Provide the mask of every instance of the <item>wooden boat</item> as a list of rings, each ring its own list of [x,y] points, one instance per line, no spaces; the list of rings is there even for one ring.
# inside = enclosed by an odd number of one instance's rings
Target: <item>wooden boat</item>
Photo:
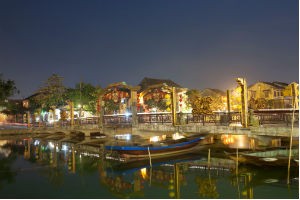
[[[188,153],[194,151],[197,146],[202,139],[201,137],[189,140],[185,138],[184,139],[184,140],[181,139],[177,141],[170,141],[163,143],[154,144],[150,144],[131,146],[122,145],[110,146],[105,146],[105,150],[109,152],[117,152],[121,161],[128,161],[133,159],[136,160],[140,160],[160,158],[172,156],[176,155],[180,155]]]
[[[255,152],[243,152],[239,153],[237,158],[236,153],[227,153],[225,152],[230,158],[241,163],[254,165],[259,166],[286,166],[288,165],[289,153],[289,149],[274,149],[272,150],[261,151]],[[298,166],[298,162],[297,161],[299,157],[299,149],[292,149],[291,152],[291,166]]]

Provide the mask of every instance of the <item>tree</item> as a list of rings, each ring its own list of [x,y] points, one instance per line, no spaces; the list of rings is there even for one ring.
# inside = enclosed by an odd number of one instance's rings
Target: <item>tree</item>
[[[2,79],[2,74],[0,74],[0,105],[4,105],[5,104],[5,100],[7,100],[7,98],[15,94],[15,93],[19,93],[19,92],[16,87],[14,81],[9,79],[7,80]]]
[[[230,99],[231,109],[233,111],[241,111],[242,107],[241,104],[242,106],[241,97],[241,87],[236,87],[235,89],[231,91]]]
[[[65,104],[64,100],[66,99],[64,98],[66,89],[63,85],[63,77],[58,76],[57,74],[54,74],[48,78],[44,85],[38,90],[37,95],[33,98],[36,103],[41,107],[46,109],[48,110],[52,108],[52,105],[56,107]]]
[[[83,110],[92,112],[93,113],[97,112],[96,111],[96,103],[99,96],[102,92],[103,91],[101,87],[100,86],[96,86],[96,87],[88,83],[81,82],[76,84],[75,88],[71,88],[67,89],[65,97],[65,100],[70,100],[73,102],[74,102],[75,107],[82,106]]]
[[[190,106],[191,108],[192,103],[197,99],[202,96],[201,95],[201,94],[199,90],[195,89],[189,89],[186,93],[186,94],[188,97],[188,103]]]
[[[193,110],[192,108],[192,113],[195,117],[196,116],[204,114],[212,114],[212,111],[210,106],[211,106],[212,101],[211,97],[199,97],[193,101],[192,106]]]
[[[148,106],[149,109],[157,108],[159,112],[160,111],[164,111],[168,109],[167,108],[171,105],[168,106],[165,99],[161,99],[157,101],[156,101],[153,99],[147,99],[149,100],[145,100],[144,103],[144,104]]]

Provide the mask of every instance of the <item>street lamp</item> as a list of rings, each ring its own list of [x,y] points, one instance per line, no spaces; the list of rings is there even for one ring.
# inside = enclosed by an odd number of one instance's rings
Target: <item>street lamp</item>
[[[247,92],[247,83],[245,78],[236,78],[236,82],[240,85],[241,89],[241,93],[242,109],[242,113],[241,111],[242,115],[242,125],[244,128],[248,127],[248,109]]]

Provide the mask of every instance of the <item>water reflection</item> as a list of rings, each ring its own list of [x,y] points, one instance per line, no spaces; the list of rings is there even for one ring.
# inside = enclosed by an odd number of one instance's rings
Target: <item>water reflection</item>
[[[203,198],[207,199],[214,198],[298,198],[299,194],[298,174],[298,169],[292,172],[292,183],[289,189],[286,184],[286,173],[281,169],[267,169],[244,166],[236,169],[235,162],[224,157],[215,157],[211,155],[209,167],[207,156],[196,154],[152,162],[152,167],[147,163],[132,163],[128,165],[105,160],[103,154],[103,143],[85,143],[64,138],[39,139],[33,138],[2,141],[0,149],[0,191],[5,195],[2,197],[14,197],[7,191],[10,185],[21,193],[17,188],[24,184],[28,184],[28,180],[18,178],[24,175],[24,169],[31,166],[29,175],[36,181],[34,189],[48,191],[39,198],[47,198],[50,194],[55,198],[61,197],[58,191],[37,183],[46,180],[50,185],[65,191],[69,198],[78,198],[78,194],[73,189],[75,185],[81,184],[81,187],[85,187],[82,180],[85,180],[96,187],[91,189],[97,198]],[[22,193],[24,198],[33,198],[29,194]],[[21,163],[21,167],[15,168],[16,162]],[[19,182],[14,182],[17,178]]]
[[[6,145],[6,143],[0,147],[0,191],[4,186],[5,188],[5,184],[10,184],[14,182],[15,180],[15,176],[18,174],[12,170],[11,167],[12,163],[16,160],[16,156],[15,154],[11,154],[11,150],[4,147],[2,146]]]
[[[248,135],[236,135],[224,134],[221,137],[221,141],[222,139],[223,143],[227,145],[231,148],[248,149],[254,149],[255,147],[255,140],[253,138],[249,138]]]
[[[274,147],[289,146],[289,142],[288,138],[271,136],[250,136],[247,134],[221,134],[220,139],[224,145],[228,146],[230,148],[249,149],[253,150],[263,148],[270,147]],[[293,142],[293,146],[299,146],[299,142],[300,141],[296,140]]]

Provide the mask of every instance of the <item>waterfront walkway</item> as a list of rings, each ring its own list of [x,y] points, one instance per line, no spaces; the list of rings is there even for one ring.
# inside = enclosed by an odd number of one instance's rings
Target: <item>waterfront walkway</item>
[[[195,134],[193,133],[212,134],[245,134],[251,136],[265,136],[286,137],[290,137],[291,132],[292,130],[291,126],[269,125],[263,125],[265,126],[243,128],[238,126],[220,126],[212,125],[190,124],[186,125],[174,126],[170,124],[157,124],[154,123],[150,124],[139,124],[135,127],[131,126],[118,125],[112,126],[106,126],[99,128],[97,124],[89,125],[88,124],[80,126],[70,127],[27,127],[23,125],[15,126],[17,125],[12,126],[0,124],[0,135],[13,135],[28,134],[51,133],[59,133],[72,134],[81,132],[86,136],[96,133],[104,133],[107,135],[112,135],[129,133],[146,137],[159,134],[172,133],[176,132],[183,133],[187,133]],[[293,137],[299,137],[299,127],[297,126],[293,128]]]
[[[194,116],[190,113],[177,113],[177,125],[173,125],[171,113],[138,113],[137,117],[134,121],[132,115],[104,115],[101,121],[98,117],[79,119],[75,119],[75,123],[72,127],[69,121],[50,123],[43,122],[30,124],[18,123],[0,123],[0,135],[28,134],[41,133],[54,133],[61,132],[67,134],[79,133],[80,132],[87,136],[89,136],[95,133],[103,133],[107,135],[111,135],[128,133],[145,137],[153,135],[180,132],[178,133],[197,134],[246,134],[250,136],[263,136],[290,137],[291,133],[292,133],[293,137],[299,137],[299,111],[293,113],[291,110],[274,110],[268,111],[256,111],[249,116],[249,126],[246,128],[241,127],[241,118],[240,113],[216,113],[208,115],[204,115]],[[292,120],[294,122],[292,131]],[[291,119],[294,115],[294,120]]]

